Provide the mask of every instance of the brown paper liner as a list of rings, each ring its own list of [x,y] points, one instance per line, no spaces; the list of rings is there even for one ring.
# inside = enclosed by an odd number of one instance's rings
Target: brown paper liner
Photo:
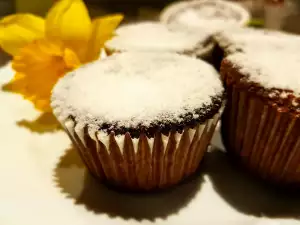
[[[277,107],[266,103],[263,99],[239,86],[232,82],[232,68],[222,68],[222,76],[227,90],[228,100],[222,118],[222,135],[224,143],[228,152],[232,154],[238,161],[246,166],[250,171],[255,173],[267,180],[283,186],[291,186],[300,187],[300,140],[299,136],[300,132],[300,119],[294,115],[288,112],[280,112]]]
[[[145,190],[165,188],[176,184],[196,171],[207,149],[219,118],[219,113],[212,118],[194,128],[185,128],[182,133],[174,132],[170,132],[169,137],[157,132],[154,138],[149,138],[142,133],[138,139],[131,138],[129,133],[120,136],[116,136],[112,133],[109,135],[103,136],[99,135],[99,131],[91,132],[86,128],[78,128],[74,119],[69,119],[64,123],[64,127],[73,143],[76,147],[83,161],[90,172],[101,181],[105,181],[109,183],[126,189],[135,190]]]

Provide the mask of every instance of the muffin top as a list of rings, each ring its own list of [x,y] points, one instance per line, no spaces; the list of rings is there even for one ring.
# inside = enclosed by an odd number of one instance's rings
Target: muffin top
[[[300,40],[299,36],[283,32],[251,28],[230,28],[232,29],[225,30],[214,35],[214,38],[220,47],[225,50],[226,54],[230,54],[236,52],[257,52],[258,48],[261,51],[274,51],[272,50],[283,51],[281,50],[292,52],[297,47],[300,51],[300,46],[299,44]]]
[[[140,22],[121,26],[116,32],[116,36],[106,43],[106,48],[117,51],[163,51],[167,52],[188,53],[192,53],[197,48],[204,44],[208,36],[202,33],[197,34],[194,32],[192,32],[188,29],[182,27],[175,30],[162,24],[154,22]]]
[[[60,79],[52,92],[52,106],[60,121],[64,121],[70,117],[74,118],[79,125],[92,127],[117,134],[123,134],[129,131],[139,131],[150,132],[152,136],[159,129],[169,131],[174,128],[181,130],[188,125],[193,125],[197,122],[201,122],[212,117],[218,111],[221,106],[224,91],[218,74],[213,67],[203,61],[173,53],[166,53],[126,52],[113,55],[104,59],[86,65]]]
[[[299,74],[300,68],[300,54],[296,51],[279,51],[277,48],[269,51],[260,51],[258,55],[256,52],[238,53],[232,54],[226,57],[221,68],[221,73],[225,72],[224,69],[229,63],[237,71],[239,75],[233,77],[234,82],[248,88],[252,92],[254,92],[265,99],[270,100],[270,103],[285,107],[285,110],[300,112],[300,78]]]
[[[250,13],[238,4],[226,1],[220,0],[197,0],[195,1],[190,1],[178,2],[173,4],[165,9],[162,13],[161,17],[161,21],[167,24],[173,24],[182,25],[195,28],[206,28],[215,31],[222,30],[225,28],[237,25],[242,26],[246,24],[250,20]]]

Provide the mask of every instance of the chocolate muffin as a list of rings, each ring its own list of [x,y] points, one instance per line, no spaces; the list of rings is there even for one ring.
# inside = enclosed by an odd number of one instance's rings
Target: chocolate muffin
[[[121,26],[116,32],[116,36],[106,43],[106,48],[109,55],[115,52],[142,51],[164,52],[185,54],[185,55],[201,57],[205,57],[205,52],[203,51],[209,43],[209,39],[207,34],[203,33],[195,33],[188,29],[183,27],[175,29],[171,26],[168,27],[163,24],[156,22],[140,22],[138,23],[134,23]]]
[[[232,2],[220,0],[196,0],[192,1],[181,1],[173,3],[165,8],[162,12],[160,17],[160,21],[168,26],[173,26],[171,27],[178,28],[183,27],[188,28],[195,33],[202,33],[202,35],[206,35],[207,43],[202,50],[205,54],[206,58],[210,58],[215,44],[212,39],[212,35],[218,32],[234,27],[242,27],[246,26],[249,21],[251,17],[249,12],[244,8],[240,4]]]
[[[228,152],[241,163],[252,172],[269,181],[280,185],[298,187],[300,186],[300,113],[300,77],[297,72],[300,70],[300,57],[298,53],[293,51],[280,51],[272,49],[273,51],[263,51],[258,54],[251,52],[231,54],[224,59],[221,66],[221,75],[226,87],[228,99],[222,118],[222,134],[224,143]]]
[[[295,35],[284,32],[268,30],[264,29],[246,28],[239,28],[235,27],[235,28],[228,29],[221,32],[216,33],[213,37],[213,39],[216,44],[216,46],[213,51],[213,63],[216,69],[219,71],[222,59],[228,55],[238,52],[248,52],[267,51],[271,51],[275,50],[282,51],[289,51],[293,49],[298,45],[300,38],[298,35]]]
[[[53,91],[52,98],[53,111],[73,142],[90,172],[100,180],[131,190],[146,190],[169,187],[179,182],[186,177],[195,172],[209,144],[219,117],[224,95],[222,84],[217,73],[212,66],[200,60],[178,54],[166,53],[126,52],[113,55],[102,60],[86,65],[67,75],[58,82]]]

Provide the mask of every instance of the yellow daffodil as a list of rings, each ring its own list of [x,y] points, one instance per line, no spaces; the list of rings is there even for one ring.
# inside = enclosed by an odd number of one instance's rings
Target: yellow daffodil
[[[113,36],[115,30],[123,18],[123,15],[118,14],[97,18],[92,21],[83,0],[58,0],[48,13],[45,19],[31,14],[17,14],[8,16],[0,20],[0,47],[9,54],[13,56],[12,66],[16,73],[12,81],[4,87],[9,90],[23,95],[25,99],[31,100],[36,108],[45,112],[51,112],[50,99],[51,91],[56,82],[67,72],[76,68],[80,65],[97,59],[105,42]]]

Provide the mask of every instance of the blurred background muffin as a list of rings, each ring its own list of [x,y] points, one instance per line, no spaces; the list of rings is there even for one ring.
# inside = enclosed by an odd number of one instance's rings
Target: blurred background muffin
[[[108,53],[129,51],[154,51],[159,53],[166,52],[173,52],[190,56],[206,59],[210,49],[206,50],[208,45],[211,46],[209,34],[204,32],[198,32],[192,29],[184,28],[178,29],[178,27],[171,27],[161,23],[157,22],[146,21],[143,22],[127,24],[120,27],[116,30],[116,36],[106,43],[106,46]]]
[[[248,10],[240,4],[233,2],[221,0],[196,0],[194,1],[186,1],[176,2],[168,6],[161,12],[160,21],[168,27],[173,27],[178,29],[183,28],[191,30],[194,33],[206,37],[206,45],[198,49],[198,55],[202,56],[202,58],[206,58],[211,61],[212,52],[215,46],[212,36],[214,33],[234,27],[245,27],[250,23],[251,16]]]

